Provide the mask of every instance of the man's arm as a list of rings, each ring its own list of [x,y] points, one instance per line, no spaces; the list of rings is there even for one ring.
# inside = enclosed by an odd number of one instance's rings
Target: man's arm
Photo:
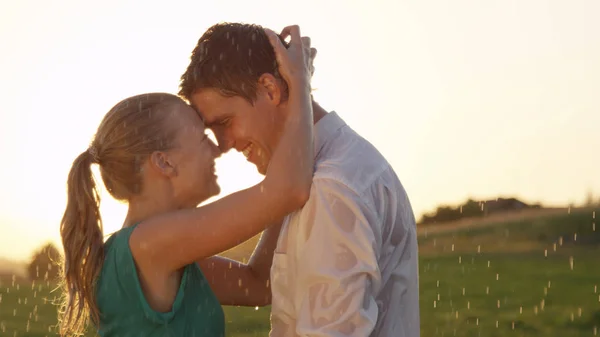
[[[295,293],[299,309],[295,331],[297,335],[305,337],[344,336],[368,336],[374,328],[377,320],[378,311],[372,288],[378,287],[381,278],[377,262],[376,242],[372,229],[368,221],[373,221],[372,213],[355,192],[344,185],[333,181],[323,180],[314,180],[313,185],[313,192],[306,207],[311,207],[301,225],[301,229],[307,233],[306,242],[300,250],[297,258],[299,262]]]
[[[272,264],[274,251],[276,246],[281,227],[281,223],[271,227],[264,231],[248,263],[244,264],[240,262],[220,256],[215,256],[198,262],[210,285],[222,305],[247,306],[264,306],[271,303],[270,270]]]

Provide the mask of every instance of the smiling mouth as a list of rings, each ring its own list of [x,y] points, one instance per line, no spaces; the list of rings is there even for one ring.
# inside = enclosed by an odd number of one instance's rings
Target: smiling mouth
[[[241,151],[246,158],[248,160],[249,160],[251,152],[252,152],[252,143],[250,143]]]

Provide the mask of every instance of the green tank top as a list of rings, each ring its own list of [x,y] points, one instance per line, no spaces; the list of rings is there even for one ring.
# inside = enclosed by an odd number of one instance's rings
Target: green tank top
[[[100,313],[100,320],[98,330],[99,335],[103,337],[156,336],[164,337],[169,336],[188,336],[223,337],[225,328],[224,314],[221,306],[198,265],[194,263],[186,266],[181,281],[171,312],[158,312],[151,309],[144,296],[129,245],[129,239],[135,225],[121,230],[111,236],[105,244],[105,259],[97,285],[97,303]]]

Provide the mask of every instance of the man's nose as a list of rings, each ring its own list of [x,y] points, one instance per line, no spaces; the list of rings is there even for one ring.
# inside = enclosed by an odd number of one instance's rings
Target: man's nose
[[[213,150],[213,155],[215,159],[219,158],[222,154],[222,152],[219,147],[215,144],[214,143],[212,148]]]
[[[215,136],[217,140],[218,144],[218,147],[221,153],[225,153],[229,151],[233,146],[234,142],[228,137],[227,137],[221,132],[215,132]]]

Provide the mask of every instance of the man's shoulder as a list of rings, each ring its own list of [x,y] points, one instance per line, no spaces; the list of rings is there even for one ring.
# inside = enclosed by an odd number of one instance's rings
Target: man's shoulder
[[[324,147],[316,164],[314,179],[315,182],[338,183],[355,192],[360,194],[377,180],[384,173],[393,169],[387,160],[375,146],[366,139],[349,127],[347,126]]]

